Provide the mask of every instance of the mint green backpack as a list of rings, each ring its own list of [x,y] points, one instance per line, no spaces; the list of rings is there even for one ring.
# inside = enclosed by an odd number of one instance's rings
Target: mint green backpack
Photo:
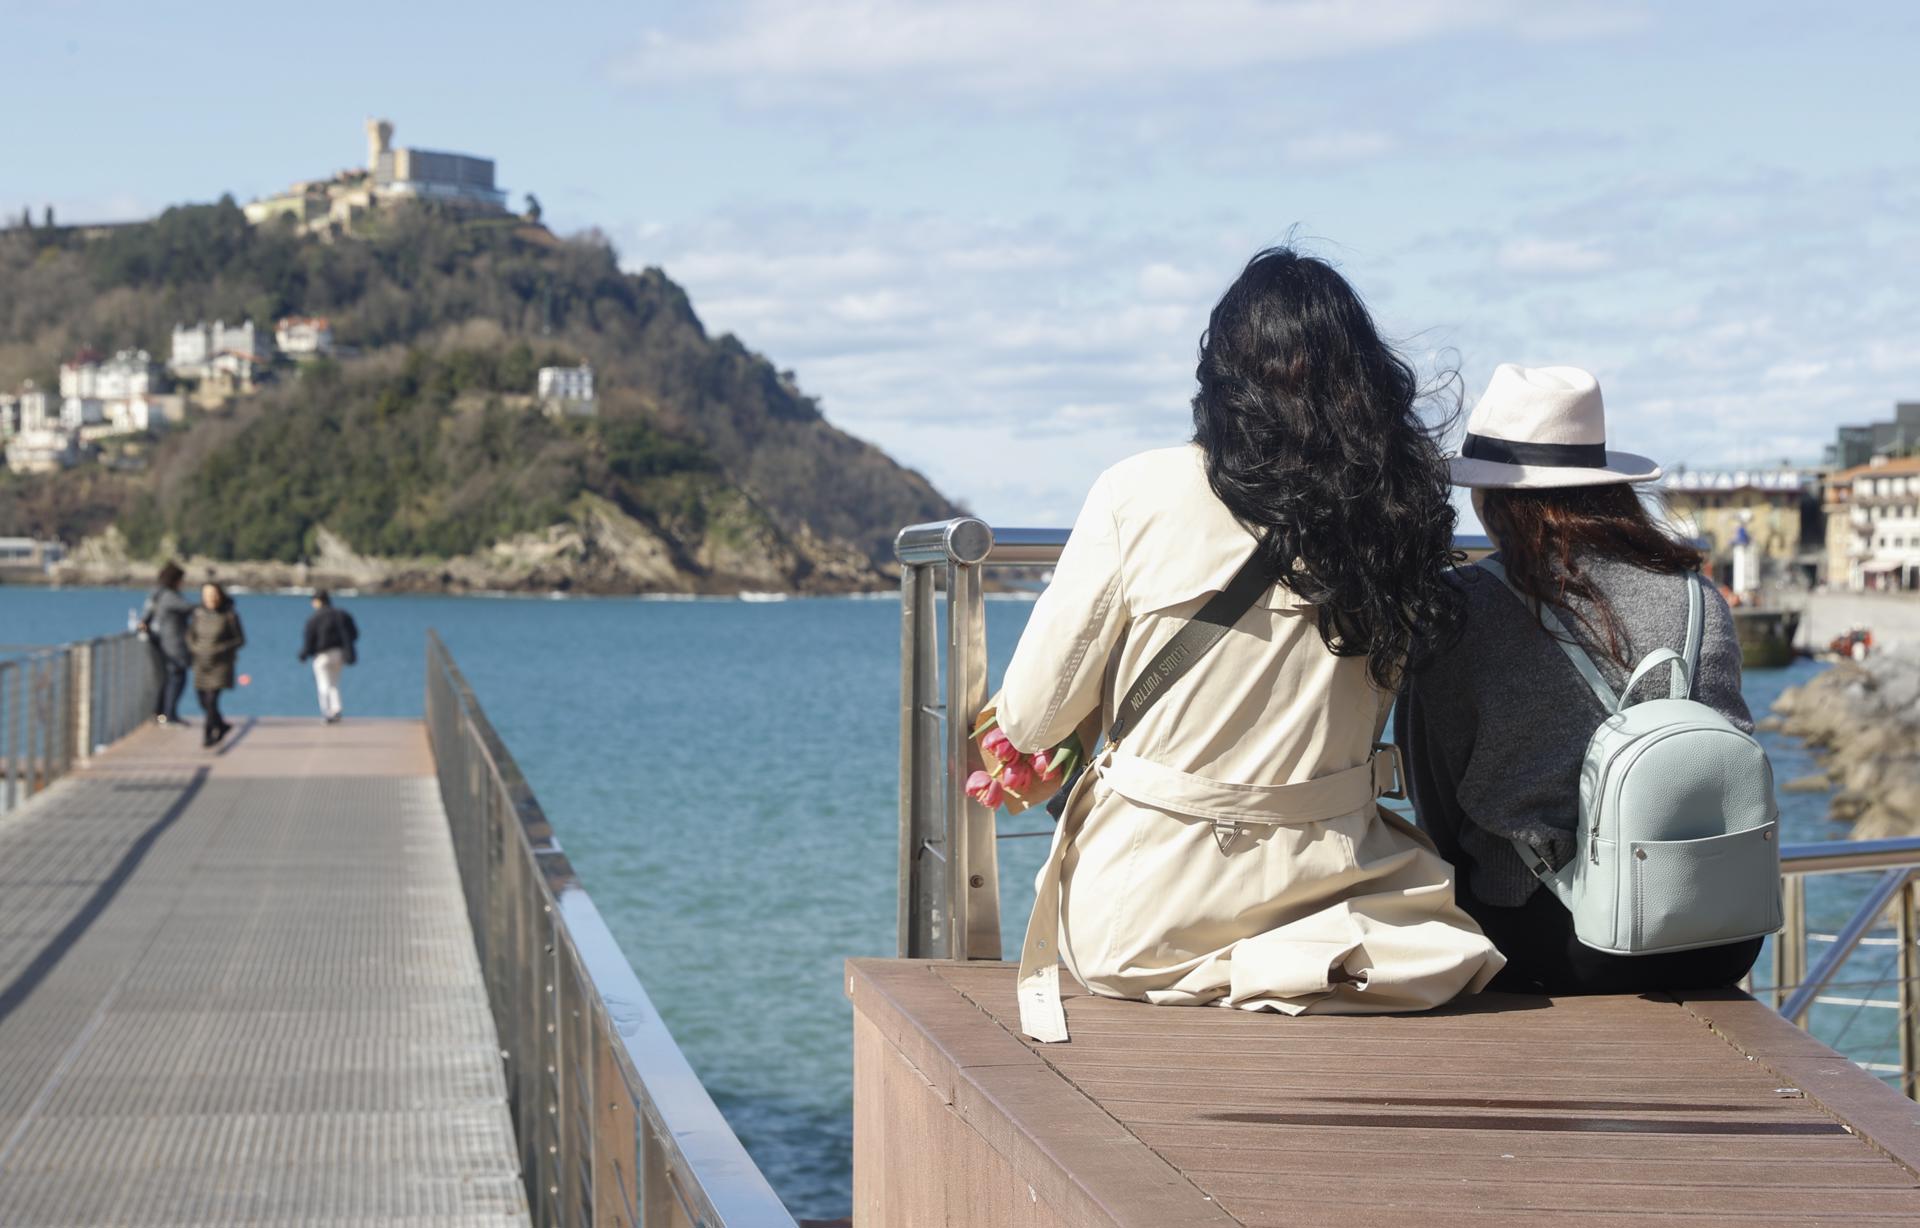
[[[1714,709],[1690,698],[1704,631],[1702,580],[1688,577],[1688,633],[1684,654],[1663,647],[1643,657],[1620,694],[1615,695],[1591,659],[1548,606],[1539,607],[1540,625],[1559,645],[1608,713],[1588,744],[1580,775],[1578,847],[1568,864],[1552,868],[1531,845],[1512,842],[1522,859],[1573,915],[1575,935],[1586,946],[1616,954],[1637,955],[1707,947],[1768,935],[1782,926],[1777,810],[1770,763],[1760,745]],[[1633,702],[1634,686],[1663,664],[1672,668],[1669,698]],[[1528,605],[1498,562],[1484,560],[1478,564]]]

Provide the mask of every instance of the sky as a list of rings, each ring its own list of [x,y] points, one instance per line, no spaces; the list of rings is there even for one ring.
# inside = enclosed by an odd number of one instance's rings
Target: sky
[[[658,265],[687,288],[702,319],[792,370],[834,423],[878,444],[993,523],[1067,524],[1097,472],[1130,453],[1187,439],[1196,347],[1210,306],[1255,250],[1287,240],[1337,263],[1440,396],[1471,404],[1497,362],[1584,365],[1601,379],[1614,446],[1700,469],[1818,460],[1838,424],[1888,417],[1896,399],[1920,399],[1920,5],[1449,0],[1049,0],[708,0],[698,3],[262,5],[201,20],[168,5],[0,0],[10,102],[0,123],[0,211],[51,203],[63,220],[124,219],[228,192],[243,200],[365,159],[364,118],[390,117],[399,144],[490,156],[516,207],[533,191],[556,231],[601,230],[632,269]]]

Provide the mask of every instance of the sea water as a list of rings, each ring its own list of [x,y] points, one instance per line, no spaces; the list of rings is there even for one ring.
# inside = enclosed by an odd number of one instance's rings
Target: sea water
[[[423,705],[425,632],[437,628],[538,795],[582,878],[696,1070],[782,1197],[801,1216],[843,1215],[851,1204],[851,1020],[840,968],[846,957],[895,953],[900,607],[889,599],[803,599],[775,602],[390,596],[340,599],[361,626],[360,663],[343,680],[347,716],[419,716]],[[315,714],[313,676],[297,659],[308,604],[304,596],[239,594],[248,643],[239,661],[250,682],[225,698],[228,716]],[[129,590],[0,588],[0,645],[56,642],[122,630],[144,595]],[[1861,1061],[1894,1061],[1891,1010],[1817,1006],[1815,1030]],[[1017,950],[1045,838],[1000,841],[1004,949]],[[1824,820],[1825,795],[1781,794],[1787,841],[1845,838],[1845,829]],[[1814,929],[1837,929],[1868,879],[1851,874],[1817,882],[1808,902]],[[985,613],[996,680],[1031,609],[1024,601],[989,601]],[[1760,715],[1782,689],[1822,668],[1803,661],[1785,669],[1748,673],[1749,704]],[[1798,744],[1762,734],[1781,781],[1818,770]],[[1868,984],[1889,973],[1892,949],[1866,948],[1842,978]],[[1002,820],[1006,832],[1044,829],[1045,815]]]

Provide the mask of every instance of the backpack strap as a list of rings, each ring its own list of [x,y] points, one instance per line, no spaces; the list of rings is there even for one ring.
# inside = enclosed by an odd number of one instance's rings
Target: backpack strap
[[[1683,658],[1688,686],[1686,695],[1681,692],[1677,676],[1671,694],[1672,698],[1687,698],[1697,677],[1704,635],[1704,596],[1705,578],[1698,573],[1691,573],[1686,578],[1688,601],[1688,626]]]
[[[1622,697],[1615,693],[1588,655],[1550,607],[1544,603],[1537,603],[1537,612],[1540,623],[1565,654],[1608,712],[1615,712],[1621,707]],[[1494,577],[1519,599],[1523,606],[1531,607],[1535,605],[1513,585],[1503,565],[1490,557],[1477,562],[1476,566]]]

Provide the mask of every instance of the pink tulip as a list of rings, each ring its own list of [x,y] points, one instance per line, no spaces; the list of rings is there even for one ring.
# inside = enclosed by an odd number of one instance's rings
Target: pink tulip
[[[988,784],[977,798],[980,803],[990,809],[997,809],[1001,804],[1004,798],[1004,789],[998,780],[989,780]]]
[[[1050,781],[1058,777],[1058,768],[1053,762],[1054,752],[1044,750],[1034,754],[1031,759],[1032,766],[1038,778],[1043,781]]]
[[[965,783],[965,792],[976,800],[980,799],[988,786],[994,783],[992,777],[986,772],[981,770],[972,772]]]
[[[1018,757],[1019,753],[1005,733],[996,726],[981,738],[981,746],[984,753],[1004,763],[1011,761]]]
[[[1000,782],[1004,788],[1018,793],[1023,792],[1031,785],[1034,779],[1034,770],[1030,763],[1022,759],[1016,758],[1004,766],[999,778]]]

